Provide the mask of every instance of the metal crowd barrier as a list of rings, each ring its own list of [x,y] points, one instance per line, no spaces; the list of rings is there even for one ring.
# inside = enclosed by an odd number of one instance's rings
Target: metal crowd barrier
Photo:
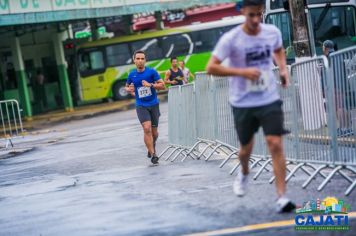
[[[195,142],[197,137],[196,134],[196,113],[195,111],[196,107],[195,98],[196,100],[195,91],[195,84],[188,84],[181,86],[174,86],[169,89],[168,98],[169,102],[169,106],[168,117],[170,123],[168,133],[169,131],[169,141],[170,145],[158,156],[160,157],[170,150],[171,150],[170,154],[165,158],[168,160],[173,157],[171,161],[175,161],[178,157],[182,155],[185,160],[187,156],[188,151],[193,159],[195,158],[192,156],[197,154],[193,151],[189,152],[190,148]]]
[[[12,140],[19,137],[22,137],[23,133],[23,128],[20,110],[18,102],[15,100],[3,100],[5,101],[0,101],[0,118],[1,122],[0,141],[5,141],[5,145],[4,148],[8,148],[10,144],[13,148],[13,144]]]
[[[306,188],[318,175],[324,179],[317,189],[321,191],[326,185],[338,173],[351,184],[344,194],[349,195],[356,185],[356,181],[350,177],[349,172],[355,174],[356,156],[356,46],[332,54],[327,58],[323,56],[293,64],[289,69],[290,73],[290,86],[286,89],[278,86],[283,103],[282,107],[285,119],[284,127],[291,132],[286,135],[283,140],[287,163],[287,182],[301,171],[309,177],[301,187]],[[199,159],[203,158],[207,161],[216,154],[224,156],[224,161],[220,164],[221,168],[233,157],[237,158],[239,150],[231,108],[228,102],[228,79],[209,75],[205,73],[197,73],[195,84],[170,88],[169,95],[169,139],[171,144],[161,155],[165,154],[166,150],[174,149],[166,159],[174,158],[170,161],[176,160],[180,154],[183,162],[188,157],[194,159]],[[271,172],[271,160],[261,128],[255,136],[255,144],[251,160],[251,168],[261,166],[253,178],[256,179],[265,171]],[[241,163],[237,162],[229,173],[234,173]],[[274,70],[277,79],[279,75],[278,68]],[[324,169],[331,169],[330,173],[325,173]],[[270,184],[274,181],[274,177],[269,180]]]
[[[221,154],[227,156],[220,165],[221,169],[233,157],[237,158],[238,152],[238,140],[233,121],[232,110],[228,100],[228,79],[225,77],[219,77],[211,76],[205,73],[197,73],[194,85],[175,86],[170,89],[168,94],[169,106],[169,141],[170,145],[160,154],[160,158],[167,153],[165,160],[175,161],[179,156],[183,156],[182,162],[188,157],[195,159],[203,158],[206,162],[216,154]],[[260,149],[251,158],[252,167],[259,165],[262,166],[260,162],[267,154],[266,148],[256,144],[256,149]],[[229,174],[233,174],[240,165],[238,161]],[[264,143],[262,133],[257,137],[257,142]],[[187,148],[195,137],[196,141],[188,151]],[[186,98],[190,94],[189,100],[183,101],[182,99]],[[189,131],[185,125],[189,124]],[[168,153],[169,149],[173,151]],[[262,168],[268,171],[270,171],[266,168]]]

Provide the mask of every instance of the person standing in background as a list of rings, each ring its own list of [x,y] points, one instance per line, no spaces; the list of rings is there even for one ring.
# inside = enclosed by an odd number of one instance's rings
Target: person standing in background
[[[194,74],[192,74],[190,70],[188,69],[190,68],[185,67],[185,62],[186,61],[182,60],[180,62],[179,60],[180,69],[182,70],[184,78],[183,81],[184,84],[188,84],[189,83],[189,79],[191,76],[194,81],[195,77]]]
[[[172,57],[171,60],[171,67],[170,69],[166,71],[164,81],[167,84],[169,84],[173,86],[178,85],[183,85],[183,81],[184,77],[182,70],[178,67],[178,61],[176,57]]]

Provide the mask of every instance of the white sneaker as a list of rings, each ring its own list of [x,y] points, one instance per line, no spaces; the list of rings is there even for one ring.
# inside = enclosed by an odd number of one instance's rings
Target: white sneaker
[[[248,175],[243,175],[241,172],[235,179],[233,185],[233,190],[236,195],[240,197],[244,196],[246,192],[248,180]]]
[[[288,213],[293,211],[294,209],[295,211],[296,206],[293,202],[286,197],[282,196],[284,197],[281,197],[277,200],[276,205],[277,205],[276,209],[278,213]]]

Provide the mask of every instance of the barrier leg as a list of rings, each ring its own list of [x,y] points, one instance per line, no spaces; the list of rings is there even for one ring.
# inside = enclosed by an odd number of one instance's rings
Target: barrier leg
[[[253,164],[256,163],[256,165],[260,166],[260,168],[263,164],[260,163],[261,161],[264,162],[268,160],[264,158],[249,158],[253,160],[253,161],[251,168],[251,169],[255,167]],[[270,172],[270,171],[267,167],[263,168],[267,171],[265,172]]]
[[[161,154],[158,155],[159,159],[160,158],[170,149],[174,147],[170,145],[165,149],[164,150]]]
[[[192,158],[191,159],[195,160],[195,158],[197,158],[198,155],[193,152],[188,151],[188,153],[184,154],[184,158],[180,161],[182,162],[186,161],[185,160],[188,156]],[[194,157],[191,155],[192,153],[195,157]]]
[[[221,143],[222,147],[224,147],[219,149],[222,150],[220,151],[227,155],[229,155],[230,152],[234,151],[234,149],[232,149],[229,147],[225,145],[227,144]],[[227,150],[225,150],[223,148],[229,149]]]
[[[310,176],[311,176],[311,173],[304,168],[306,167],[302,167],[302,170],[307,174]],[[317,168],[316,167],[310,164],[307,164],[305,165],[310,167],[315,171]],[[324,179],[328,176],[325,175],[321,172],[319,172],[319,176],[320,174]]]
[[[175,155],[171,161],[172,162],[173,162],[177,159],[180,154],[183,154],[181,153],[187,150],[183,148],[179,151],[177,151],[179,152]]]
[[[230,175],[232,175],[240,165],[240,163],[241,165],[240,160],[233,168],[230,172]]]
[[[258,160],[254,160],[253,164],[251,165],[250,169],[253,169],[258,163],[261,167],[261,164],[258,162],[265,161],[262,159],[256,159]]]
[[[189,154],[189,157],[192,152],[193,154],[193,152],[198,145],[204,142],[200,141],[197,141],[199,142],[196,142],[193,146],[188,152],[186,155],[188,156]]]
[[[353,183],[352,177],[351,179],[346,173],[345,173],[340,170],[337,172],[348,181],[348,182]]]
[[[231,175],[236,171],[239,166],[240,166],[241,162],[239,161],[233,168],[230,172],[230,176]],[[248,161],[251,162],[251,159]]]
[[[275,178],[274,174],[270,179],[269,182],[271,184],[274,182]],[[286,165],[286,167],[286,172],[291,173],[291,169],[290,171]],[[294,163],[290,162],[287,164],[287,165],[292,164]],[[292,174],[293,176],[295,175],[293,174]]]
[[[175,147],[177,148],[173,148],[175,149],[169,154],[165,160],[165,161],[169,160],[172,155],[178,150],[182,148],[178,147]]]
[[[238,155],[238,151],[233,151],[220,165],[219,167],[221,168],[230,160],[233,155]]]
[[[210,143],[212,144],[208,144],[203,150],[198,157],[198,161],[200,159],[203,154],[205,158],[206,156],[204,154],[207,149],[210,148],[212,148],[210,147],[214,144]]]
[[[322,190],[334,175],[341,169],[342,169],[342,166],[337,166],[328,176],[320,185],[317,190],[320,191]]]
[[[305,163],[301,163],[297,165],[289,174],[286,178],[285,181],[288,182],[289,180],[290,179],[291,179],[294,174],[294,172],[295,174],[297,170],[305,165]]]
[[[272,160],[270,159],[268,160],[263,164],[259,170],[255,175],[253,178],[255,180],[259,177],[267,165],[271,163]]]
[[[217,150],[218,149],[223,145],[219,144],[215,147],[214,148],[210,154],[205,158],[205,161],[208,161],[211,157]]]
[[[306,162],[304,167],[303,165],[301,168],[302,171],[309,176],[311,175],[311,174],[308,169],[305,168],[305,166],[311,166],[312,165],[307,165]],[[313,169],[315,169],[314,167]]]
[[[308,186],[318,173],[320,174],[321,173],[320,171],[326,168],[328,168],[328,165],[323,165],[319,167],[318,167],[308,179],[303,183],[302,188],[306,188]]]
[[[356,185],[356,180],[353,181],[353,182],[345,192],[346,197],[347,196],[352,192]]]
[[[185,150],[183,151],[187,153],[183,153],[183,159],[182,157],[181,162],[184,162],[185,160],[188,156],[187,157],[188,150]],[[190,155],[189,155],[193,161],[194,160],[196,159]]]

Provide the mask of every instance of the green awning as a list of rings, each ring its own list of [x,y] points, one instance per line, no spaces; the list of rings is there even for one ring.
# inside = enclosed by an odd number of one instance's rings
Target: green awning
[[[82,19],[99,18],[133,14],[137,13],[169,10],[178,9],[184,9],[198,5],[202,5],[237,2],[239,0],[130,0],[47,0],[28,1],[18,0],[0,0],[0,26],[5,26],[54,22],[61,22]]]

